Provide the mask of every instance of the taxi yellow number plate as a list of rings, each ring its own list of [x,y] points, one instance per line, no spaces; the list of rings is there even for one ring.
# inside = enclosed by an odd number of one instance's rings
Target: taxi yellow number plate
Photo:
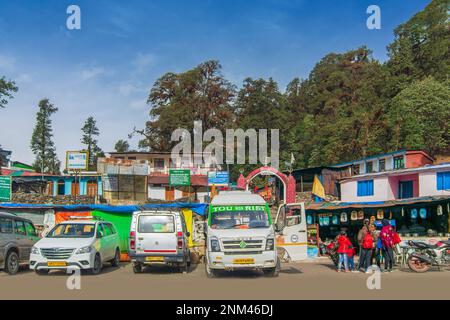
[[[235,264],[254,264],[254,259],[252,258],[240,258],[238,259],[234,259],[233,262]]]
[[[50,267],[63,267],[67,266],[67,263],[64,261],[52,261],[47,263],[47,265]]]
[[[164,257],[158,256],[149,256],[151,257],[146,257],[146,261],[153,262],[164,262]]]

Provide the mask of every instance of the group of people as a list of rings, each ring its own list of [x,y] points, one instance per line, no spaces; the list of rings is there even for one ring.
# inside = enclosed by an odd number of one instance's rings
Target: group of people
[[[382,226],[381,231],[376,230],[375,226],[369,219],[365,219],[364,224],[358,234],[357,239],[359,247],[359,257],[358,264],[356,267],[354,258],[356,254],[356,249],[348,237],[345,231],[341,231],[336,239],[337,251],[339,258],[337,269],[338,273],[342,271],[343,265],[345,272],[363,272],[370,273],[369,269],[372,264],[374,258],[378,267],[381,268],[381,259],[384,259],[384,268],[383,272],[392,272],[394,264],[394,252],[396,245],[402,241],[398,234],[386,219],[382,219]]]

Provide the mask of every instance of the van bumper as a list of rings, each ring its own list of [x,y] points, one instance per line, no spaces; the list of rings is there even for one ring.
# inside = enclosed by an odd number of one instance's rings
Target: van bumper
[[[170,254],[172,255],[164,254],[143,254],[129,253],[129,256],[132,262],[144,264],[168,264],[183,263],[185,260],[185,255],[182,253],[178,254]],[[161,258],[161,261],[150,260],[153,258]]]
[[[231,270],[236,269],[258,269],[271,268],[276,267],[277,263],[277,255],[276,251],[263,251],[258,254],[226,254],[223,252],[207,252],[207,260],[211,269]],[[252,263],[242,263],[242,261],[246,261],[253,259]]]

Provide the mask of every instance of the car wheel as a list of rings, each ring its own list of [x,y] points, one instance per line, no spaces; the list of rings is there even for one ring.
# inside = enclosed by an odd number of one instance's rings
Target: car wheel
[[[39,275],[44,275],[48,274],[50,270],[48,269],[35,269],[35,273]]]
[[[280,268],[280,260],[277,260],[277,262],[276,267],[272,268],[267,268],[263,269],[263,272],[266,277],[278,277]]]
[[[140,273],[142,272],[142,268],[141,264],[137,263],[133,263],[132,265],[133,269],[133,272],[136,273]]]
[[[111,266],[114,267],[118,267],[120,262],[120,253],[119,249],[116,249],[115,256],[113,260],[111,260]]]
[[[207,278],[217,278],[218,276],[218,271],[210,268],[208,263],[206,260],[205,265],[205,270]]]
[[[90,270],[92,274],[97,275],[95,274],[99,274],[102,268],[102,264],[100,255],[97,253],[94,260],[94,265],[92,269]]]
[[[16,252],[12,251],[10,251],[7,256],[5,262],[5,270],[8,274],[13,275],[15,275],[19,270],[20,263],[18,254]]]
[[[189,271],[189,266],[187,258],[185,258],[184,262],[180,264],[179,268],[181,273],[188,273]]]

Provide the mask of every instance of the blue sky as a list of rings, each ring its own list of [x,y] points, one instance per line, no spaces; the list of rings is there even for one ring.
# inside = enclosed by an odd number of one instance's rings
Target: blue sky
[[[245,77],[273,77],[283,90],[289,81],[296,77],[306,77],[316,63],[329,52],[343,52],[365,44],[373,50],[373,56],[383,62],[386,58],[386,45],[392,41],[394,28],[430,3],[424,0],[327,0],[209,0],[160,1],[66,0],[0,0],[0,75],[16,81],[19,91],[6,109],[0,111],[0,145],[13,151],[13,159],[30,163],[34,160],[29,145],[39,99],[47,97],[60,109],[53,117],[54,139],[60,159],[64,159],[65,151],[82,148],[80,128],[89,115],[96,117],[101,133],[99,144],[106,151],[112,151],[115,141],[125,139],[134,126],[143,127],[148,117],[149,107],[145,103],[149,90],[156,79],[167,71],[179,72],[189,69],[207,59],[219,59],[222,65],[224,75],[239,87]],[[81,30],[67,30],[66,25],[66,9],[71,3],[81,7]],[[381,7],[381,30],[370,30],[366,28],[367,8],[371,3]],[[130,140],[131,147],[136,147],[138,138]]]

